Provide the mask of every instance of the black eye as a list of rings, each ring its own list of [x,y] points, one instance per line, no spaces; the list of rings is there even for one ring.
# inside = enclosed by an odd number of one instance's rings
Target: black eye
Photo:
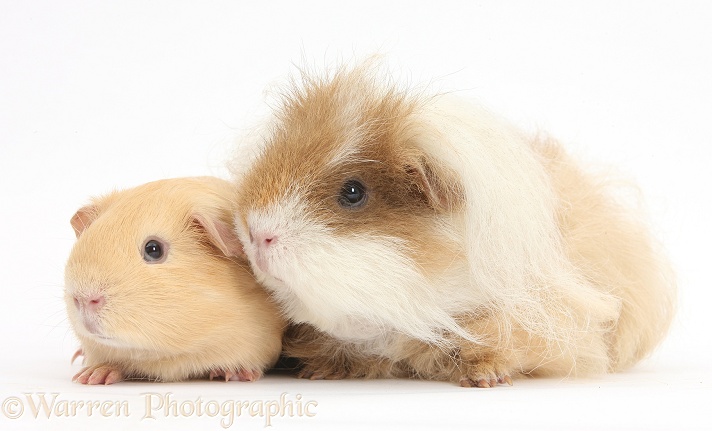
[[[360,182],[356,180],[347,180],[341,188],[338,200],[339,203],[342,207],[351,209],[358,208],[364,205],[367,199],[367,194],[364,185]]]
[[[157,240],[153,239],[146,242],[144,248],[143,253],[143,257],[146,262],[151,263],[159,263],[163,261],[164,255],[164,245]]]

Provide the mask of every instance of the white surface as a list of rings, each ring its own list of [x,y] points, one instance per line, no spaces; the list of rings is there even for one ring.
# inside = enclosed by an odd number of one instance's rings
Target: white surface
[[[215,404],[237,399],[255,402],[277,400],[283,392],[318,402],[314,417],[273,418],[273,428],[370,428],[571,429],[712,429],[712,416],[707,411],[712,400],[712,356],[709,267],[712,110],[712,12],[708,3],[604,2],[396,2],[277,2],[257,6],[257,2],[25,2],[4,0],[0,4],[0,204],[0,279],[5,300],[0,301],[0,317],[5,351],[0,357],[0,429],[122,429],[136,426],[171,429],[220,429],[220,415],[145,419],[145,392],[174,393],[177,401],[197,406],[197,398]],[[529,130],[544,129],[565,142],[575,152],[594,162],[613,165],[641,186],[656,232],[666,245],[679,275],[681,305],[671,336],[649,361],[626,373],[585,380],[518,380],[514,386],[485,390],[463,389],[447,383],[408,381],[301,381],[277,375],[252,384],[205,382],[174,384],[124,383],[108,387],[83,387],[69,382],[80,366],[67,364],[76,344],[66,321],[62,296],[63,265],[74,239],[68,218],[92,195],[164,177],[226,173],[222,165],[236,140],[264,109],[263,92],[295,70],[290,62],[324,65],[377,51],[385,53],[403,78],[477,98]],[[38,392],[59,393],[57,400],[129,402],[128,416],[107,418],[81,410],[73,417],[33,418],[25,392],[36,397]],[[243,413],[229,429],[263,428],[265,418],[250,419]],[[20,397],[25,410],[21,419],[8,419],[14,397]]]

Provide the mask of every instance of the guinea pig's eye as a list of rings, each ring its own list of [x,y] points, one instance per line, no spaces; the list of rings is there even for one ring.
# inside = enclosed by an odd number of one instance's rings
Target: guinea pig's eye
[[[143,251],[143,259],[148,263],[161,263],[165,260],[165,256],[167,249],[164,244],[159,241],[155,239],[150,239],[145,243]]]
[[[338,199],[339,205],[345,208],[352,209],[359,208],[365,204],[368,196],[364,185],[359,180],[348,180],[343,185],[340,191]]]

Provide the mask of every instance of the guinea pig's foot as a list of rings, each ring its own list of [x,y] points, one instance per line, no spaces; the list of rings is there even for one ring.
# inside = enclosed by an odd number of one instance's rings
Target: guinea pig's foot
[[[302,370],[297,373],[297,378],[303,379],[316,380],[340,380],[349,377],[348,373],[345,371],[336,371],[329,369],[320,370],[316,369],[303,368]]]
[[[226,382],[229,381],[238,381],[249,382],[259,380],[262,376],[262,370],[257,370],[242,369],[236,372],[220,370],[211,370],[209,374],[209,378],[212,382],[213,379],[220,378],[220,379],[224,378]]]
[[[512,387],[513,383],[509,372],[504,367],[491,363],[478,363],[477,365],[473,366],[464,374],[459,379],[459,383],[461,387],[493,388],[499,384],[507,384]]]
[[[474,378],[462,376],[459,381],[460,386],[464,387],[492,388],[499,384],[503,384],[505,383],[511,386],[513,385],[512,378],[508,375],[495,378],[492,377]]]
[[[243,369],[239,371],[235,374],[238,381],[249,382],[259,380],[262,376],[262,371],[257,369],[250,370],[248,369]]]
[[[73,381],[83,384],[94,385],[108,385],[119,382],[123,380],[123,376],[121,371],[113,365],[104,364],[94,366],[85,368],[75,375],[72,380]]]

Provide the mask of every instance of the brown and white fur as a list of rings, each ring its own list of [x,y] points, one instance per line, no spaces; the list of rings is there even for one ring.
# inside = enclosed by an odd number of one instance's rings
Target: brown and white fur
[[[364,65],[351,69],[344,68],[327,77],[303,76],[302,83],[289,90],[253,162],[235,176],[238,187],[235,227],[258,280],[268,288],[295,325],[288,332],[285,351],[304,363],[303,377],[322,378],[408,376],[457,382],[464,386],[490,387],[519,375],[577,375],[622,370],[649,354],[666,333],[674,312],[675,285],[667,263],[656,251],[653,240],[637,217],[613,199],[603,179],[586,174],[554,140],[530,138],[486,110],[445,95],[428,97],[382,83],[373,67]],[[355,208],[342,205],[345,186],[355,179],[365,188],[366,201]]]
[[[238,241],[232,231],[232,185],[214,177],[161,180],[95,199],[76,213],[71,221],[78,238],[66,265],[65,298],[69,319],[81,344],[86,366],[74,379],[85,384],[109,384],[126,379],[140,378],[161,381],[174,381],[205,377],[249,381],[260,378],[264,370],[274,364],[280,352],[283,326],[278,310],[252,276]],[[162,245],[163,261],[146,261],[143,248],[152,239]]]

